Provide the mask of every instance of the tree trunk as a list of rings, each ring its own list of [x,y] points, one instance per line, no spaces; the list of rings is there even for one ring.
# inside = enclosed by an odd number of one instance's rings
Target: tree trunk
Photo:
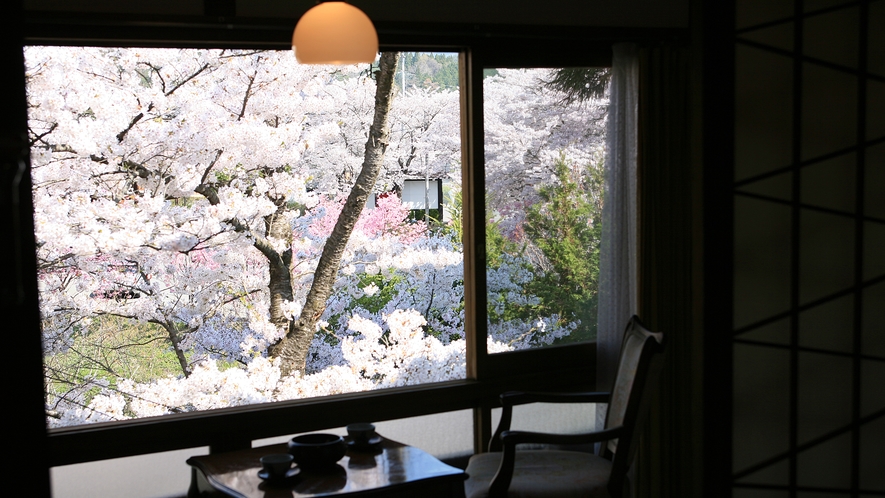
[[[381,54],[378,71],[373,122],[365,148],[364,162],[331,234],[324,247],[301,316],[290,324],[287,334],[281,341],[271,346],[268,351],[270,356],[281,358],[281,369],[283,376],[297,372],[304,374],[309,347],[315,333],[316,324],[323,312],[335,282],[342,257],[352,231],[364,207],[382,168],[384,154],[389,141],[388,116],[392,99],[393,77],[400,53],[385,52]]]
[[[291,302],[294,298],[291,277],[292,251],[291,252],[292,230],[288,211],[283,204],[272,214],[265,217],[266,231],[267,237],[286,240],[288,249],[280,254],[269,247],[265,248],[260,247],[256,238],[256,245],[267,258],[269,266],[269,280],[270,304],[269,311],[271,323],[280,328],[286,327],[289,323],[289,319],[285,316],[284,309],[285,302]]]
[[[150,320],[151,322],[159,324],[166,330],[180,366],[185,377],[189,377],[191,373],[189,365],[183,350],[180,347],[180,343],[182,339],[180,332],[173,321],[167,320]]]
[[[292,255],[292,230],[290,222],[290,212],[284,201],[280,200],[276,211],[264,218],[266,238],[252,232],[249,227],[236,218],[225,220],[231,224],[236,232],[246,232],[253,239],[253,246],[261,252],[268,261],[269,273],[268,289],[270,297],[269,314],[270,322],[279,328],[286,328],[290,325],[290,321],[285,314],[285,303],[293,301],[294,297],[291,275]],[[218,150],[215,159],[210,164],[204,173],[202,183],[194,190],[208,199],[211,205],[218,205],[220,201],[215,187],[208,183],[209,173],[223,151]],[[287,249],[281,253],[276,250],[270,239],[274,238],[285,240]]]

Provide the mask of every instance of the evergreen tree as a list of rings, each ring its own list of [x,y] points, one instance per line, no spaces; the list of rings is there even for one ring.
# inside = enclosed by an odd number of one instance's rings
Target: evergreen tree
[[[528,284],[527,291],[541,298],[540,311],[544,314],[559,314],[563,320],[571,321],[577,319],[581,321],[581,326],[575,331],[583,340],[595,337],[596,325],[595,321],[598,290],[599,244],[601,234],[602,174],[601,168],[591,166],[582,174],[582,168],[574,169],[563,158],[555,164],[555,182],[539,189],[540,202],[533,205],[526,212],[525,233],[541,251],[549,263],[551,270],[536,278]]]
[[[608,68],[594,68],[566,68],[558,69],[553,73],[553,77],[545,82],[545,86],[549,89],[561,92],[565,95],[561,103],[565,105],[571,105],[575,103],[581,103],[594,98],[600,98],[604,95],[612,74]]]

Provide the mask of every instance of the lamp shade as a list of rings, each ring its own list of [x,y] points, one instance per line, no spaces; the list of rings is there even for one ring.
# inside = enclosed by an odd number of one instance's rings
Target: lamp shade
[[[318,4],[306,12],[297,23],[293,34],[292,45],[298,62],[309,64],[348,64],[374,61],[378,50],[378,36],[373,24],[366,14],[356,7],[341,1],[332,1]]]

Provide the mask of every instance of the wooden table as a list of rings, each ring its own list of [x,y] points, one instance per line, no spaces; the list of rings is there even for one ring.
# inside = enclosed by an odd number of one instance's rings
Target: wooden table
[[[323,472],[310,472],[303,470],[299,475],[280,484],[263,481],[257,474],[261,467],[259,459],[262,455],[287,452],[287,444],[281,444],[190,458],[186,462],[192,466],[192,480],[188,497],[232,496],[242,498],[287,498],[329,496],[365,496],[443,498],[464,496],[463,483],[467,476],[462,470],[447,465],[420,449],[382,438],[382,442],[370,451],[350,449],[335,467]]]

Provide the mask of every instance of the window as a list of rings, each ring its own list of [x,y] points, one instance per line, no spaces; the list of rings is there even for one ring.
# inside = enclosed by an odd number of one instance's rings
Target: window
[[[321,256],[352,189],[364,170],[365,137],[375,112],[375,82],[368,67],[298,65],[290,51],[75,47],[28,47],[26,54],[36,226],[49,425],[62,426],[130,419],[466,378],[463,318],[463,260],[459,224],[444,214],[436,186],[432,192],[434,216],[425,215],[430,203],[409,201],[413,184],[419,183],[424,202],[430,177],[445,185],[449,200],[459,198],[461,161],[457,53],[401,53],[388,119],[389,141],[367,209],[363,209],[327,285],[330,294],[307,345],[306,358],[288,369],[301,374],[292,376],[269,346],[286,334],[319,284]]]
[[[606,94],[608,72],[607,68],[486,68],[483,80],[485,147],[485,173],[487,222],[486,235],[489,344],[490,352],[502,352],[595,339],[603,191],[603,167],[607,101]]]
[[[436,53],[454,48],[460,51],[461,143],[465,144],[461,154],[464,260],[464,333],[467,379],[367,392],[227,408],[201,413],[177,413],[136,423],[125,422],[99,423],[88,428],[76,427],[52,429],[49,437],[54,465],[205,445],[215,450],[245,446],[253,439],[300,431],[308,431],[347,424],[351,413],[369,413],[376,421],[470,408],[478,411],[475,440],[488,439],[485,412],[503,388],[539,389],[554,383],[561,387],[593,385],[592,344],[586,343],[510,353],[506,355],[487,355],[486,328],[485,224],[482,189],[485,182],[482,166],[484,158],[482,126],[482,67],[530,67],[551,53],[537,54],[523,41],[498,45],[470,36],[435,34],[436,38],[414,35],[408,40],[397,39],[400,44],[413,50]],[[552,36],[548,44],[560,52],[550,63],[562,67],[569,65],[589,66],[606,64],[609,44],[575,46]],[[227,42],[242,51],[265,49],[267,44],[242,40]],[[191,45],[202,45],[198,38],[211,36],[196,30]],[[127,114],[121,130],[126,128],[134,117]],[[127,298],[113,294],[119,289],[111,289],[108,299]],[[120,268],[120,275],[130,275],[125,268]],[[231,34],[232,39],[249,35]],[[444,207],[447,187],[443,184]],[[85,121],[91,119],[88,114],[79,118]],[[98,36],[93,29],[88,36]],[[188,200],[180,201],[186,208]],[[503,55],[503,61],[494,58]]]

